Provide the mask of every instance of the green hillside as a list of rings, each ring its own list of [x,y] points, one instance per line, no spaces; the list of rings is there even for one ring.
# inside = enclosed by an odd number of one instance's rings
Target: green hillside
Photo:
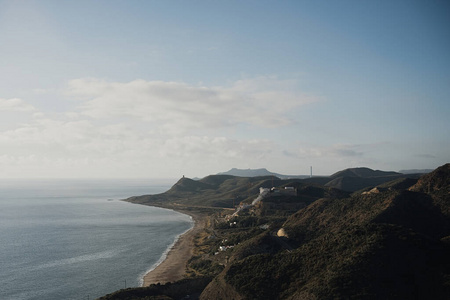
[[[299,184],[299,180],[281,180],[272,176],[258,177],[237,177],[229,175],[211,175],[197,181],[187,178],[181,178],[171,189],[164,193],[155,195],[148,195],[132,197],[125,201],[142,204],[172,207],[173,205],[194,207],[192,206],[220,208],[233,208],[233,204],[236,205],[243,201],[251,202],[258,194],[260,186],[269,188],[274,185],[279,186],[289,184]]]
[[[196,209],[207,213],[209,217],[208,227],[196,238],[194,255],[187,267],[187,279],[178,285],[153,287],[151,297],[159,294],[160,299],[177,299],[178,295],[191,293],[191,299],[450,299],[450,163],[417,179],[415,175],[410,178],[393,174],[387,175],[376,171],[350,172],[359,176],[348,176],[347,171],[334,178],[346,178],[349,184],[356,186],[371,174],[377,174],[372,178],[391,177],[392,181],[384,181],[376,186],[369,185],[358,191],[352,193],[314,182],[314,178],[289,180],[282,180],[271,177],[236,177],[228,175],[212,175],[198,181],[183,178],[168,191],[159,195],[132,197],[126,201],[166,207]],[[159,299],[147,297],[143,289],[135,289],[116,293],[103,299]],[[259,195],[260,187],[274,189],[265,191],[260,201],[254,201]],[[179,286],[183,286],[183,293],[173,293]],[[233,205],[244,204],[234,213]]]
[[[331,178],[346,177],[360,177],[364,178],[375,177],[380,177],[393,176],[400,175],[400,173],[394,172],[389,172],[377,170],[373,170],[369,168],[363,167],[359,167],[361,168],[351,168],[340,171],[335,173],[330,176]]]
[[[379,188],[370,193],[358,194],[345,198],[325,197],[318,200],[289,217],[283,225],[283,237],[268,236],[265,240],[258,237],[244,245],[247,256],[240,254],[243,250],[239,248],[235,250],[237,259],[225,269],[223,279],[212,282],[205,291],[205,299],[224,299],[213,292],[226,288],[233,289],[246,299],[448,299],[450,292],[450,260],[448,240],[450,235],[449,218],[442,209],[439,199],[427,194],[395,189]],[[448,189],[448,175],[440,169],[435,174],[421,179],[418,187],[431,185],[433,191]],[[292,248],[288,252],[286,248],[274,247],[280,238]],[[266,249],[259,252],[247,248]]]

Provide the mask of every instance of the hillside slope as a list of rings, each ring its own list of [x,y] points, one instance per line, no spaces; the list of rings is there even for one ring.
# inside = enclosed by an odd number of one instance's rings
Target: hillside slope
[[[220,175],[229,175],[241,177],[251,177],[270,176],[274,176],[281,179],[299,179],[306,178],[309,176],[303,175],[285,175],[277,173],[271,172],[264,168],[256,169],[243,169],[233,168],[228,171],[219,173],[217,174]]]
[[[191,299],[429,299],[450,299],[450,163],[418,178],[367,169],[349,169],[336,173],[334,177],[282,180],[273,176],[263,177],[239,177],[228,175],[211,175],[197,181],[182,177],[169,191],[161,194],[132,197],[126,201],[158,206],[207,211],[210,217],[209,227],[195,239],[195,255],[187,265],[188,279],[180,284],[191,292]],[[160,293],[148,294],[159,298],[145,298],[145,291],[138,289],[135,293],[143,296],[132,298],[126,296],[135,291],[119,292],[105,299],[178,299],[173,293],[176,285],[152,287],[152,291],[166,290]],[[250,205],[258,195],[260,187],[268,188],[275,187],[254,205]],[[337,184],[363,190],[352,193],[334,188]],[[232,206],[240,203],[246,208],[234,213]],[[337,179],[339,183],[327,184]]]
[[[169,207],[173,207],[174,203],[179,206],[225,208],[231,208],[243,201],[252,201],[259,193],[259,187],[271,188],[273,185],[280,186],[284,184],[292,184],[299,181],[295,179],[291,180],[282,180],[273,176],[251,177],[239,177],[228,175],[211,175],[197,181],[187,178],[181,178],[169,191],[155,195],[147,195],[131,197],[125,200],[133,203]]]
[[[383,183],[389,182],[396,179],[403,178],[418,178],[422,174],[403,174],[395,172],[389,172],[377,170],[373,170],[368,168],[360,167],[362,168],[351,168],[347,169],[337,172],[329,177],[329,181],[323,184],[326,186],[353,192],[369,187],[374,187]]]
[[[392,176],[401,175],[400,173],[394,172],[390,172],[377,170],[373,170],[369,168],[365,167],[360,167],[358,168],[349,168],[335,173],[330,176],[332,179],[340,177],[359,177],[364,178],[377,177],[381,177]]]
[[[264,238],[256,237],[235,249],[230,263],[222,273],[222,280],[212,281],[201,295],[201,299],[223,299],[220,294],[215,292],[229,287],[238,292],[244,299],[448,299],[450,295],[450,258],[449,251],[450,219],[446,211],[450,205],[441,195],[449,189],[448,165],[436,170],[433,176],[423,177],[410,191],[398,189],[376,189],[371,192],[357,194],[347,198],[325,198],[318,200],[289,217],[283,225],[283,237],[268,236]],[[291,249],[276,247],[278,238],[289,245]],[[431,193],[422,193],[424,187],[431,186]],[[396,181],[392,186],[404,183]],[[421,192],[412,191],[418,188]]]

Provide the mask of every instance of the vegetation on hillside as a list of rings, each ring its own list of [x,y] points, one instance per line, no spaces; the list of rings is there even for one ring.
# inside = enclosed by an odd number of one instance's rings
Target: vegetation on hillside
[[[198,181],[183,178],[169,191],[159,195],[134,197],[127,200],[132,202],[167,207],[207,210],[210,217],[209,227],[195,239],[196,253],[187,266],[187,279],[174,285],[156,286],[150,287],[151,295],[140,289],[135,298],[126,298],[132,290],[117,293],[103,299],[158,299],[145,297],[167,297],[159,299],[180,299],[183,293],[171,294],[171,289],[179,291],[181,286],[191,299],[446,299],[450,297],[450,163],[420,178],[363,169],[342,171],[336,178],[344,178],[351,185],[360,187],[361,181],[366,183],[357,191],[345,191],[323,184],[329,182],[322,179],[322,185],[309,179],[282,180],[271,177],[260,177],[248,178],[225,175],[210,176]],[[260,187],[270,188],[276,186],[281,192],[272,192],[252,207],[248,205],[257,197]],[[233,215],[234,207],[241,203],[247,208]],[[283,192],[285,187],[294,188],[296,193]],[[377,180],[365,180],[369,174]]]

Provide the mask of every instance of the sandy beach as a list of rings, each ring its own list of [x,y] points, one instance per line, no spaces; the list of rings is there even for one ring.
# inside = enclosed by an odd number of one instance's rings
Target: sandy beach
[[[199,232],[205,227],[205,217],[201,214],[189,211],[178,210],[179,212],[190,215],[194,221],[194,227],[182,235],[168,253],[165,260],[153,270],[149,272],[144,276],[143,283],[144,287],[152,284],[172,282],[183,279],[186,272],[186,263],[193,256],[194,238],[198,232]]]

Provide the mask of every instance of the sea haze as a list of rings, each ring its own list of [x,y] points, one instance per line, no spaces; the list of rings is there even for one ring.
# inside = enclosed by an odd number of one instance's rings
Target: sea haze
[[[180,234],[192,227],[192,221],[189,216],[165,209],[127,203],[119,200],[133,195],[152,194],[163,192],[173,184],[172,180],[1,180],[0,189],[0,299],[92,299],[125,287],[140,286],[144,274],[158,263]]]

